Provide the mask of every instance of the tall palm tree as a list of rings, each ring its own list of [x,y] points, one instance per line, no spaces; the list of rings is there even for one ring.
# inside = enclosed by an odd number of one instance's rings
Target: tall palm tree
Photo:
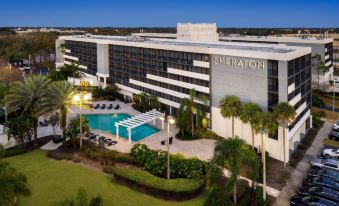
[[[258,168],[257,166],[259,161],[254,151],[249,149],[244,141],[245,140],[240,139],[236,136],[235,138],[231,138],[220,141],[216,144],[214,156],[212,163],[220,167],[228,169],[232,173],[227,183],[227,188],[233,188],[233,200],[236,205],[237,200],[236,195],[237,188],[236,186],[238,175],[239,175],[241,166],[246,165],[244,164],[251,166],[251,172],[253,172],[250,177],[256,178],[256,173]]]
[[[46,109],[47,107],[50,112],[58,110],[60,111],[60,116],[59,120],[60,122],[60,126],[62,130],[63,137],[63,141],[66,141],[66,122],[67,114],[71,107],[75,105],[73,101],[73,96],[75,95],[76,91],[70,83],[66,81],[55,81],[48,85],[47,89],[48,93],[46,97],[49,101],[44,102],[44,106]]]
[[[32,76],[25,79],[24,82],[15,82],[10,89],[8,93],[5,97],[5,103],[9,112],[15,112],[18,108],[22,109],[23,113],[21,113],[31,117],[34,129],[34,136],[35,146],[37,146],[37,136],[38,118],[44,113],[45,109],[43,106],[44,101],[46,101],[47,90],[46,89],[51,80],[43,76]]]
[[[254,141],[255,131],[254,127],[258,124],[258,112],[261,112],[261,108],[255,103],[251,102],[249,102],[244,104],[243,103],[241,111],[240,118],[244,123],[249,123],[251,127],[252,139],[252,149],[254,149]]]
[[[18,205],[19,197],[24,196],[28,196],[30,195],[30,191],[26,184],[27,180],[26,181],[26,177],[19,173],[13,168],[9,167],[8,163],[2,162],[0,162],[0,206],[11,206]]]
[[[285,102],[281,102],[275,107],[273,113],[277,120],[280,121],[283,127],[283,152],[284,158],[283,156],[284,162],[284,168],[286,165],[286,142],[285,135],[285,131],[287,128],[289,123],[293,121],[295,119],[296,113],[295,109],[289,103]]]
[[[319,91],[320,87],[320,72],[327,72],[329,70],[328,67],[325,66],[325,63],[322,58],[320,54],[316,53],[318,54],[316,54],[311,58],[316,61],[315,62],[314,66],[316,66],[317,72],[317,88]]]
[[[191,109],[192,107],[190,99],[186,98],[182,98],[180,102],[180,106],[177,111],[176,119],[176,123],[177,127],[181,130],[183,136],[184,134],[184,132],[188,132],[191,131],[191,126],[192,126],[191,122],[192,120],[191,113]]]
[[[223,117],[232,119],[232,136],[234,139],[234,118],[240,116],[241,106],[240,98],[234,95],[229,95],[231,96],[225,96],[220,102],[221,113]]]
[[[198,115],[203,113],[202,108],[204,108],[200,106],[195,102],[197,101],[203,103],[201,104],[206,104],[208,100],[208,99],[206,96],[202,95],[198,95],[195,89],[191,89],[189,93],[191,94],[189,96],[191,108],[191,122],[192,126],[191,130],[192,136],[193,138],[195,134],[194,115],[196,116],[196,125],[199,125],[197,121],[198,121]]]

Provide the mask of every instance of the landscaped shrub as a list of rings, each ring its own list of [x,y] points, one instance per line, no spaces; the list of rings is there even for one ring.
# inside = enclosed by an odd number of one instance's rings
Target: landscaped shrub
[[[218,135],[214,132],[212,130],[204,129],[199,129],[197,130],[195,135],[200,138],[209,139],[219,140],[223,140],[224,138]]]
[[[225,191],[224,187],[214,187],[216,188],[212,188],[208,195],[207,199],[204,204],[204,206],[234,206],[234,204],[230,199],[230,198],[229,194]]]
[[[299,150],[295,150],[291,155],[289,163],[292,165],[290,166],[296,167],[297,165],[302,159],[304,155],[304,151]]]
[[[167,169],[166,165],[167,159],[167,153],[163,151],[157,150],[153,150],[149,149],[146,145],[140,144],[135,144],[131,150],[131,153],[135,160],[138,165],[143,167],[143,169],[157,176],[161,177],[165,177]],[[170,155],[170,161],[171,169],[170,174],[172,178],[201,178],[205,176],[207,169],[207,163],[200,160],[196,158],[185,158],[183,155],[177,154],[173,155]]]
[[[166,180],[168,179],[158,177],[153,175],[148,172],[138,168],[113,167],[112,170],[114,174],[128,179],[138,183],[142,185],[145,185],[154,188],[166,191],[180,192],[184,192],[196,190],[203,186],[204,184],[204,179],[196,179],[180,178],[172,179]]]
[[[116,153],[115,161],[117,162],[124,163],[134,164],[135,162],[134,158],[131,154],[123,153]]]
[[[269,205],[267,201],[266,203],[263,198],[263,190],[262,186],[257,186],[255,190],[255,206],[266,206],[266,205],[268,206]]]
[[[19,148],[12,148],[5,150],[4,157],[10,157],[23,154],[27,152],[26,150]]]
[[[47,154],[48,157],[58,160],[70,160],[74,157],[73,156],[72,154],[64,153],[53,151],[48,151]]]
[[[324,107],[325,105],[324,101],[316,94],[312,94],[312,106],[314,106],[320,108]]]
[[[103,168],[103,172],[107,173],[108,174],[112,174],[113,172],[113,167],[111,166],[106,166],[104,167]]]

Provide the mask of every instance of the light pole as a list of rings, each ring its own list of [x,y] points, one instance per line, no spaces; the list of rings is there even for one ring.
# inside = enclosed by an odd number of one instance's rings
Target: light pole
[[[266,148],[265,150],[266,144],[266,139],[267,131],[268,130],[264,129],[261,131],[262,137],[262,155],[263,171],[263,198],[265,202],[266,198],[266,156],[265,152],[266,154]]]
[[[166,174],[167,179],[170,179],[170,148],[169,144],[170,136],[170,124],[174,124],[175,123],[175,119],[171,116],[169,116],[171,115],[167,116],[167,139],[166,143],[167,141],[166,147],[167,145],[167,176]],[[163,117],[161,117],[159,118],[163,121],[166,119],[164,115]]]
[[[80,129],[80,134],[79,138],[80,146],[80,150],[82,147],[82,112],[83,102],[87,102],[91,100],[92,98],[92,94],[90,93],[81,93],[83,94],[78,94],[73,96],[73,101],[76,103],[78,103],[79,101],[80,115],[79,119],[80,123],[79,121]]]
[[[335,81],[333,78],[333,104],[332,102],[333,106],[332,104],[333,108],[332,109],[334,110],[332,111],[334,115],[335,113]]]

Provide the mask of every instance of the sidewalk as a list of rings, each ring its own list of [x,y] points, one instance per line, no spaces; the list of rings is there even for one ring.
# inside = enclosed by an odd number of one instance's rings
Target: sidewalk
[[[306,152],[304,157],[301,162],[299,162],[297,166],[291,175],[290,179],[289,180],[286,185],[280,193],[276,201],[273,205],[276,206],[285,206],[289,205],[290,198],[294,195],[295,195],[301,184],[310,167],[310,161],[318,154],[320,150],[323,146],[323,140],[328,136],[328,132],[331,130],[332,124],[331,122],[326,121],[324,125],[320,130],[314,141],[311,146]]]

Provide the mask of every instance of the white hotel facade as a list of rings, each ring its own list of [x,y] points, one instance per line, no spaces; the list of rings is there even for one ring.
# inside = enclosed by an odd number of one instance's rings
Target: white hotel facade
[[[209,128],[224,138],[231,136],[231,121],[222,117],[220,113],[219,101],[226,95],[237,95],[243,103],[251,101],[261,106],[263,110],[270,110],[280,102],[289,102],[296,110],[297,116],[286,131],[286,160],[312,125],[311,110],[311,47],[304,47],[256,43],[222,42],[218,40],[216,24],[178,24],[178,31],[177,38],[145,38],[138,36],[98,36],[92,35],[62,36],[56,41],[57,55],[56,65],[77,63],[87,76],[97,78],[102,84],[113,83],[118,86],[123,94],[130,96],[143,92],[156,95],[164,107],[166,113],[175,115],[181,99],[189,96],[189,90],[194,89],[200,94],[208,97],[209,101],[206,105]],[[271,157],[283,161],[283,142],[282,138],[283,128],[279,127],[277,134],[267,138],[267,149]],[[251,144],[251,133],[250,126],[237,119],[235,123],[235,134]],[[260,133],[255,137],[255,147],[260,148],[261,142]],[[63,54],[60,49],[60,44],[64,44],[66,49]]]

